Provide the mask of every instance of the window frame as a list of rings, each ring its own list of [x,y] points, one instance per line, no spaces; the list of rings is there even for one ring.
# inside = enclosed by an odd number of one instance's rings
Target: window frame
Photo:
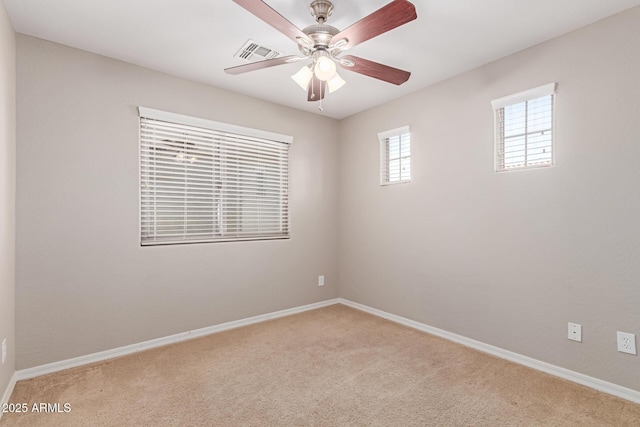
[[[496,99],[491,102],[494,115],[494,171],[499,173],[504,172],[547,168],[555,166],[556,161],[555,132],[556,125],[555,116],[555,103],[556,99],[557,83],[551,83]],[[509,167],[505,166],[504,155],[501,151],[505,139],[504,132],[504,121],[502,122],[503,126],[499,126],[499,113],[507,107],[514,106],[521,103],[527,103],[547,96],[551,96],[551,136],[550,140],[551,154],[551,158],[549,162],[529,165],[525,164],[517,167]],[[527,140],[529,133],[526,128],[527,124],[525,124],[525,156],[528,151]]]
[[[199,118],[140,106],[138,110],[139,120],[138,126],[139,134],[138,140],[139,192],[138,220],[140,245],[144,247],[180,244],[208,243],[287,239],[291,237],[290,229],[289,204],[290,146],[293,141],[293,137],[287,135]],[[143,227],[144,215],[143,203],[145,189],[143,176],[144,172],[143,135],[143,124],[145,120],[164,122],[174,125],[198,128],[204,131],[211,131],[215,134],[228,134],[239,140],[248,139],[259,142],[261,140],[280,145],[285,154],[278,157],[280,161],[279,170],[284,173],[278,187],[281,194],[277,216],[280,222],[279,229],[280,233],[272,233],[241,235],[241,228],[233,233],[223,234],[229,217],[214,212],[219,209],[215,196],[212,200],[213,205],[211,209],[211,238],[189,238],[189,233],[184,233],[182,238],[164,238],[156,236],[156,240],[145,238]],[[230,168],[226,163],[223,167],[217,164],[223,160],[212,160],[211,173],[212,178],[224,169],[225,175],[220,177],[220,186],[226,186]],[[217,148],[221,153],[229,148],[222,146],[218,137],[213,136],[211,141],[212,149]],[[221,199],[220,203],[229,204],[228,199]],[[265,184],[255,184],[258,188]],[[270,215],[267,219],[274,220]]]
[[[378,133],[379,146],[380,152],[380,168],[379,173],[380,185],[384,186],[407,183],[411,182],[412,178],[411,172],[412,168],[411,137],[410,126],[406,125],[401,127]],[[390,178],[390,162],[393,160],[399,160],[402,166],[402,159],[408,159],[409,165],[409,177],[405,179],[402,179],[402,173],[400,170],[400,179],[391,181]],[[400,137],[399,146],[400,156],[396,159],[391,159],[389,153],[389,140],[394,137]],[[408,135],[408,142],[409,152],[408,156],[402,156],[402,145],[403,137]]]

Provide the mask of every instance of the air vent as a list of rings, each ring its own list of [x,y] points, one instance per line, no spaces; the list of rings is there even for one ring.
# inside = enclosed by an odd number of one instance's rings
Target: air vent
[[[236,53],[235,57],[241,58],[248,61],[252,62],[276,58],[282,54],[282,52],[277,51],[260,44],[252,40],[248,40],[242,48]]]

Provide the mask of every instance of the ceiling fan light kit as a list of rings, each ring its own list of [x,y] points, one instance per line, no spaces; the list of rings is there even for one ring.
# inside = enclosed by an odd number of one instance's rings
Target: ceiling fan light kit
[[[322,50],[319,50],[314,53],[314,61],[315,65],[314,70],[314,74],[319,80],[323,81],[327,81],[331,79],[335,76],[337,72],[337,68],[335,63],[329,56],[329,54]]]
[[[266,60],[224,69],[227,74],[238,74],[310,58],[312,63],[301,68],[292,78],[302,89],[308,92],[308,102],[322,101],[328,91],[332,93],[344,86],[346,82],[337,72],[337,67],[398,85],[402,84],[410,78],[409,72],[350,55],[341,57],[342,52],[370,39],[407,23],[417,18],[417,14],[414,5],[406,0],[394,0],[342,31],[325,23],[334,10],[332,2],[328,0],[313,0],[309,8],[317,23],[300,30],[262,0],[233,0],[233,1],[273,27],[295,42],[304,57],[291,56]]]
[[[310,66],[305,65],[295,74],[291,78],[306,92],[313,76],[313,72]]]
[[[346,80],[342,79],[340,75],[336,73],[334,77],[327,81],[327,85],[328,87],[329,93],[332,93],[336,91],[346,84]]]

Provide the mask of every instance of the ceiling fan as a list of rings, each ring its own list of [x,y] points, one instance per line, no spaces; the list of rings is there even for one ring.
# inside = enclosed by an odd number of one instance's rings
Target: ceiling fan
[[[225,69],[226,73],[234,75],[311,58],[311,62],[291,77],[308,93],[307,101],[320,101],[325,97],[327,89],[331,93],[343,86],[345,82],[337,73],[336,63],[343,69],[358,73],[394,84],[399,85],[407,81],[412,73],[351,55],[340,56],[343,52],[361,43],[418,18],[414,5],[406,0],[395,0],[341,31],[334,27],[326,24],[328,17],[332,14],[334,7],[330,0],[313,0],[310,5],[310,11],[317,23],[300,30],[262,0],[232,0],[237,4],[264,21],[297,43],[302,57],[293,55],[280,57]]]

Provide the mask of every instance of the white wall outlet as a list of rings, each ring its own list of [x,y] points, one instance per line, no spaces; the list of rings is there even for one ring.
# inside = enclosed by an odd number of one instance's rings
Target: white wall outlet
[[[2,364],[4,364],[6,360],[7,350],[7,342],[6,338],[2,340],[1,357]]]
[[[582,328],[580,324],[577,324],[569,322],[568,325],[568,339],[571,340],[579,342],[583,341],[582,340]]]
[[[318,286],[324,286],[325,282],[324,281],[324,277],[325,276],[322,275],[318,276]]]
[[[636,343],[634,334],[626,333],[618,331],[617,334],[617,343],[618,351],[621,352],[635,355],[637,354],[636,349]]]

